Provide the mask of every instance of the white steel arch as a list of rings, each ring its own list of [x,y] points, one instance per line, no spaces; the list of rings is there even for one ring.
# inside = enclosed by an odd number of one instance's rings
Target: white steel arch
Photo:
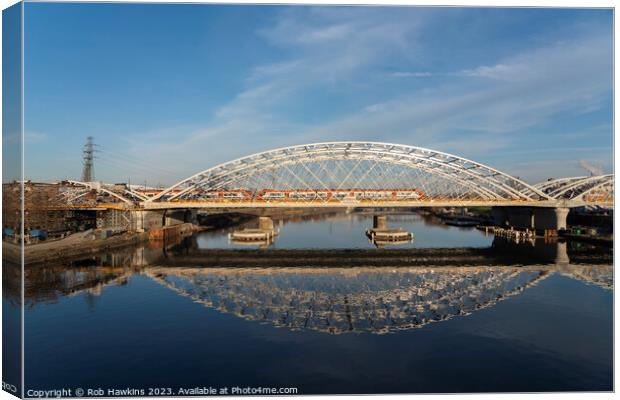
[[[578,177],[569,177],[553,179],[550,179],[546,181],[540,182],[534,185],[538,189],[546,193],[554,189],[570,183],[587,178],[586,176],[580,176]]]
[[[586,201],[589,195],[591,198],[595,194],[599,201],[604,198],[609,201],[613,201],[614,189],[614,174],[608,174],[606,175],[601,175],[574,177],[550,180],[534,185],[539,189],[555,199],[560,200],[565,200]]]
[[[340,189],[345,182],[350,186],[354,182],[370,182],[374,189],[379,188],[389,180],[397,181],[392,168],[397,166],[404,177],[409,169],[419,171],[424,174],[427,187],[433,187],[433,178],[444,181],[446,197],[458,192],[460,196],[489,200],[518,200],[527,201],[550,200],[549,196],[541,190],[518,179],[488,166],[455,155],[419,147],[387,143],[354,141],[350,142],[332,142],[297,145],[261,152],[217,165],[178,182],[145,202],[155,202],[159,200],[174,201],[201,193],[229,188],[243,188],[243,183],[253,177],[284,171],[288,174],[289,182],[283,182],[291,188],[306,189]],[[351,189],[371,189],[368,187],[347,187]],[[317,171],[325,177],[321,180]],[[379,172],[370,171],[376,167]]]

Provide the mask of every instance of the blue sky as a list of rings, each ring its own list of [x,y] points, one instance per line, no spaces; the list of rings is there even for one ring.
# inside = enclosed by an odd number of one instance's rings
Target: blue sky
[[[587,160],[609,171],[613,169],[612,82],[612,10],[599,9],[502,9],[394,7],[349,7],[27,3],[25,19],[25,88],[26,176],[39,181],[80,177],[82,145],[90,134],[101,147],[94,167],[97,180],[170,184],[223,161],[276,147],[319,141],[356,140],[384,141],[432,148],[471,158],[532,182],[555,176],[584,175],[578,160]]]

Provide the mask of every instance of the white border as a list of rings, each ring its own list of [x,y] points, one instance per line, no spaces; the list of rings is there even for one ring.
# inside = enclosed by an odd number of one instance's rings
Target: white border
[[[590,0],[591,1],[575,0],[554,1],[550,0],[525,0],[519,1],[509,0],[501,2],[490,0],[476,0],[472,1],[456,0],[433,1],[397,0],[386,1],[382,0],[369,1],[360,0],[356,1],[348,0],[331,1],[327,0],[314,0],[310,2],[303,2],[298,0],[282,1],[246,0],[236,2],[228,0],[212,1],[141,0],[131,1],[112,1],[116,3],[200,3],[223,4],[304,4],[327,5],[333,4],[346,5],[396,5],[439,6],[524,7],[556,7],[573,8],[577,7],[590,8],[614,8],[616,4],[612,1]],[[482,397],[482,398],[521,399],[539,398],[546,399],[601,399],[612,398],[615,394],[601,393],[564,393],[542,394],[491,394],[459,395],[378,395],[373,397],[385,399],[394,398],[429,399],[450,399]],[[23,34],[24,24],[22,12],[22,136],[24,129],[23,63],[24,51]],[[618,67],[615,56],[618,41],[614,18],[614,95],[617,89],[615,78]],[[620,156],[615,148],[615,116],[618,111],[614,96],[614,172],[617,164],[620,160]],[[0,0],[0,4],[3,10],[17,2],[9,0]],[[16,398],[5,391],[1,391],[0,400]],[[615,315],[617,296],[614,296],[614,335],[617,330],[615,324],[617,320]],[[24,158],[25,150],[22,139],[22,177],[24,173]],[[335,396],[302,396],[308,399],[322,399]],[[96,3],[102,1],[84,0],[64,0],[64,2],[91,2]],[[358,399],[360,396],[336,396],[340,399]],[[614,216],[614,231],[617,227],[618,215]],[[616,383],[618,371],[614,367],[614,383]],[[616,247],[614,241],[614,267],[616,264]],[[614,362],[618,351],[614,341]],[[22,391],[23,387],[23,346],[22,348]],[[24,283],[22,278],[22,305],[24,292]],[[262,397],[251,397],[261,399],[276,397]],[[23,326],[23,307],[22,309],[22,330]],[[614,276],[614,285],[616,285],[616,276]],[[0,19],[0,36],[1,32],[1,17]],[[2,145],[0,141],[0,155]],[[295,398],[285,396],[283,398]]]

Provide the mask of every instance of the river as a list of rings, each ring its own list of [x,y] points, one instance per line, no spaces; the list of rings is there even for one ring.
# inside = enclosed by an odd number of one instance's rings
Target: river
[[[256,253],[255,246],[230,243],[229,229],[197,233],[173,245],[153,242],[137,248],[128,248],[86,259],[26,267],[25,292],[25,385],[27,390],[65,388],[137,390],[162,389],[162,394],[193,394],[180,389],[252,387],[294,388],[300,394],[337,393],[414,393],[613,390],[613,272],[611,250],[572,242],[511,243],[471,228],[449,227],[417,214],[388,216],[388,225],[413,232],[413,241],[379,249],[363,233],[373,225],[371,215],[332,214],[274,221],[280,235]],[[3,305],[6,316],[19,311],[18,267],[8,265],[3,268]]]

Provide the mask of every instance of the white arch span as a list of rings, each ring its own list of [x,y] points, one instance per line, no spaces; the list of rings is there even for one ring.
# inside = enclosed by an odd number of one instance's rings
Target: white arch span
[[[614,183],[614,174],[607,174],[605,175],[585,176],[554,179],[536,184],[536,188],[544,192],[551,197],[558,200],[584,200],[585,196],[597,192],[603,192],[613,199]]]
[[[354,142],[332,142],[305,144],[279,148],[254,154],[223,163],[202,171],[178,182],[145,202],[155,202],[164,197],[169,201],[179,199],[197,190],[208,191],[229,187],[249,177],[270,171],[289,168],[290,166],[324,162],[329,160],[366,161],[396,165],[422,171],[431,176],[446,180],[482,199],[493,200],[522,200],[526,201],[551,200],[550,196],[543,191],[523,181],[488,166],[454,155],[426,148],[388,143],[352,141]],[[301,188],[309,189],[312,185],[302,177],[294,175]],[[309,177],[317,178],[313,172],[306,168]],[[326,189],[317,186],[311,189]]]

